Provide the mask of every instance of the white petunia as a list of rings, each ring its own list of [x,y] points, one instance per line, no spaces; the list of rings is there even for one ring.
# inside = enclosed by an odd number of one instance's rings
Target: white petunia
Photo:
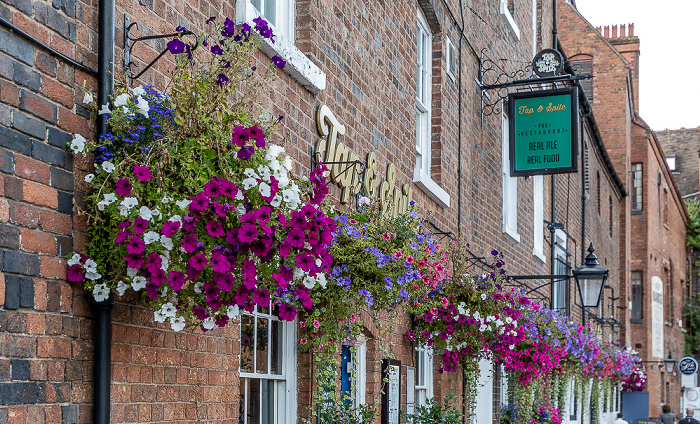
[[[158,256],[161,258],[162,263],[161,268],[162,270],[167,272],[169,267],[169,258],[165,255],[162,254]]]
[[[158,219],[162,218],[162,215],[160,209],[156,207],[157,208],[152,209],[151,212],[154,218],[158,218]]]
[[[173,199],[167,195],[165,195],[161,201],[161,203],[166,204],[172,201]]]
[[[313,277],[309,275],[306,275],[303,280],[303,284],[306,288],[310,290],[313,289],[316,284],[316,279]]]
[[[134,197],[127,197],[121,201],[121,206],[129,210],[138,205],[138,200]]]
[[[164,323],[167,317],[166,316],[161,309],[154,312],[154,320],[159,323]]]
[[[292,168],[292,162],[290,157],[285,157],[285,158],[282,163],[282,164],[287,170],[291,172]]]
[[[126,217],[129,215],[129,208],[127,208],[122,205],[121,205],[117,207],[121,216]],[[98,208],[100,206],[99,202],[98,204]],[[104,210],[104,208],[103,208],[99,210]]]
[[[483,293],[480,295],[481,299],[482,300],[484,300],[485,301],[487,297],[488,296],[484,293]]]
[[[257,169],[261,179],[264,181],[270,181],[270,177],[272,174],[270,168],[264,165],[260,165]]]
[[[323,288],[325,289],[327,285],[327,281],[325,275],[326,274],[320,273],[318,275],[317,273],[316,279],[317,283]]]
[[[505,321],[508,325],[509,324],[514,320],[509,316],[508,315],[505,319]]]
[[[239,307],[238,305],[231,305],[233,306],[228,306],[227,311],[227,316],[230,318],[237,318],[240,312]]]
[[[104,200],[103,200],[106,204],[110,204],[115,202],[116,200],[117,202],[117,198],[115,194],[116,193],[106,193],[104,196]]]
[[[170,321],[172,330],[176,332],[182,331],[185,327],[185,321],[184,317],[175,317],[177,318],[172,318]]]
[[[110,174],[114,171],[115,167],[111,162],[107,161],[106,161],[102,163],[101,168],[106,172]]]
[[[96,272],[87,272],[85,276],[87,279],[92,280],[92,281],[97,280],[102,277],[102,275]]]
[[[73,139],[70,144],[70,147],[74,154],[82,153],[84,151],[86,140],[83,136],[79,134],[75,134]]]
[[[185,199],[174,202],[178,205],[177,206],[183,209],[186,209],[191,204],[191,200]]]
[[[234,199],[237,200],[241,201],[245,199],[244,194],[242,190],[238,190]]]
[[[369,206],[370,204],[370,200],[369,198],[365,196],[361,196],[358,201],[358,205],[361,206]]]
[[[108,298],[110,293],[110,289],[103,283],[101,284],[96,284],[93,289],[93,294],[95,301],[100,302],[104,301]]]
[[[178,223],[182,224],[182,217],[179,215],[174,215],[168,219],[169,222]]]
[[[269,197],[271,194],[271,188],[268,184],[264,183],[260,183],[259,188],[258,186],[261,196],[264,197]]]
[[[115,98],[113,103],[115,107],[118,107],[123,106],[127,104],[129,98],[129,94],[124,93],[119,95]]]
[[[138,96],[136,100],[137,111],[142,115],[147,118],[149,118],[148,113],[150,109],[149,103],[142,97]]]
[[[298,280],[304,277],[306,274],[303,270],[299,268],[295,268],[293,274],[293,280]]]
[[[270,203],[271,206],[275,208],[279,207],[282,201],[282,197],[278,194],[276,194]]]
[[[256,185],[257,185],[258,181],[254,178],[251,177],[244,179],[242,182],[244,190],[248,190]]]
[[[204,320],[202,321],[202,325],[204,329],[209,330],[214,329],[216,325],[213,317],[209,316],[211,317],[208,317]]]
[[[94,174],[88,174],[84,177],[84,181],[87,183],[88,183],[92,182],[95,176]]]
[[[85,263],[84,267],[87,272],[96,272],[97,270],[97,265],[95,261],[91,259],[87,259]]]
[[[117,285],[117,287],[116,289],[119,295],[119,296],[123,296],[129,285],[120,280]]]
[[[253,168],[246,168],[244,171],[244,175],[249,178],[259,178],[259,177]]]
[[[92,93],[88,92],[87,91],[84,95],[82,102],[84,104],[89,104],[93,102],[94,100]]]
[[[245,214],[246,213],[246,209],[244,205],[242,204],[238,204],[236,208],[236,212],[241,216]]]
[[[272,161],[276,160],[279,155],[284,152],[284,148],[282,147],[277,145],[271,144],[272,145],[268,145],[268,147],[265,158],[268,162],[272,162]]]
[[[290,182],[289,178],[286,173],[283,175],[279,175],[275,177],[278,181],[278,186],[281,190],[282,189],[288,186]]]
[[[101,108],[98,113],[100,115],[107,114],[111,114],[111,110],[109,108],[108,104],[104,104]]]
[[[150,231],[145,233],[143,239],[145,244],[147,245],[160,240],[160,235],[154,231]]]
[[[147,94],[147,93],[143,86],[139,86],[130,90],[134,96],[143,96]]]
[[[202,293],[203,282],[196,282],[194,286],[194,292],[197,293]]]
[[[67,261],[68,266],[72,266],[77,264],[80,263],[81,258],[79,254],[78,253],[74,253],[72,257]]]
[[[161,235],[160,240],[161,243],[163,247],[169,251],[173,249],[174,245],[172,240],[164,235]]]
[[[152,222],[153,218],[153,214],[151,210],[146,206],[142,206],[139,210],[139,216],[143,219],[147,221]]]
[[[146,285],[147,281],[145,277],[141,276],[137,276],[132,279],[132,281],[131,286],[133,290],[138,291],[146,287]]]
[[[161,311],[168,317],[175,317],[176,311],[177,311],[173,304],[169,302],[167,303],[166,303],[161,307]]]

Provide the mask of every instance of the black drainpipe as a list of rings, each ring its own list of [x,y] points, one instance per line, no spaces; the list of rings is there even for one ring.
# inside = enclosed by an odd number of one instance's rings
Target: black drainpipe
[[[94,326],[94,420],[94,424],[110,424],[111,358],[112,322],[113,299],[111,295],[107,300],[100,302],[93,302]],[[98,109],[109,102],[109,98],[113,91],[114,78],[115,14],[115,5],[114,0],[99,0],[98,9],[98,86],[97,101]],[[107,123],[104,115],[97,115],[97,134],[108,133]],[[109,278],[110,270],[107,268],[105,278]]]
[[[582,214],[581,237],[581,264],[584,264],[586,253],[585,233],[586,225],[586,202],[585,177],[585,160],[584,156],[585,150],[585,121],[592,113],[592,109],[580,117],[581,148],[580,152],[581,158],[581,186]],[[581,94],[585,96],[585,93]]]

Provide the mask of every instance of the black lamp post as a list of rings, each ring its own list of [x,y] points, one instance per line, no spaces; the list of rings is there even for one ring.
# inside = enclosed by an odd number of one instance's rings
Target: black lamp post
[[[668,358],[663,361],[664,363],[666,373],[669,374],[673,373],[676,361],[672,358],[672,354],[670,350],[669,353]]]
[[[597,257],[594,253],[595,249],[591,243],[588,249],[589,254],[585,258],[584,264],[572,271],[573,276],[576,281],[583,307],[598,307],[605,282],[609,274],[608,270],[600,266]]]

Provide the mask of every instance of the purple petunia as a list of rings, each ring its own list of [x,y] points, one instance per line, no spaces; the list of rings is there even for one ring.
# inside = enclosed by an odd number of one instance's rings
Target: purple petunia
[[[132,188],[131,184],[128,179],[124,178],[120,178],[116,183],[116,193],[122,197],[126,197],[130,195],[131,193]]]
[[[184,52],[185,50],[185,43],[180,40],[176,38],[167,43],[167,50],[172,54],[179,54]]]
[[[217,80],[217,84],[222,87],[229,81],[229,79],[224,73],[220,73],[218,76]]]
[[[282,69],[285,67],[286,63],[286,61],[279,56],[275,55],[273,55],[272,58],[272,60],[274,64],[277,68]]]

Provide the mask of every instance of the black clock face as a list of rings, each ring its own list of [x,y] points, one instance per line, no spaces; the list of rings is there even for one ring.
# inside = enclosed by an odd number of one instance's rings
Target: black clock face
[[[692,375],[697,371],[698,365],[696,361],[692,358],[684,358],[679,361],[678,365],[679,371],[683,374],[688,375]]]

